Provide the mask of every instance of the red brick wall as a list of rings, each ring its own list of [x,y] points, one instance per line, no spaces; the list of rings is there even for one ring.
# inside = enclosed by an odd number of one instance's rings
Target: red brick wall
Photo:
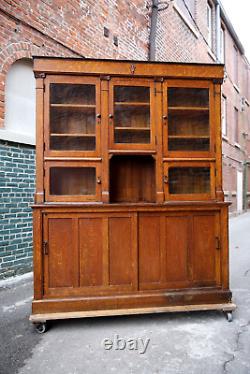
[[[66,1],[58,0],[50,1],[22,0],[16,1],[0,0],[0,43],[1,47],[0,58],[0,128],[4,124],[4,85],[7,72],[12,63],[18,59],[35,55],[78,56],[101,58],[147,59],[148,53],[148,24],[150,11],[145,0],[106,0],[92,1],[74,0]],[[108,28],[110,33],[108,38],[103,35],[104,26]],[[118,47],[113,44],[113,36],[118,36]]]

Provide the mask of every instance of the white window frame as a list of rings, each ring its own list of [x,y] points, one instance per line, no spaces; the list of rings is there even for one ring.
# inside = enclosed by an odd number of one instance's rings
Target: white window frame
[[[222,135],[226,137],[227,135],[227,99],[225,95],[222,95],[221,114],[221,121]]]
[[[225,30],[221,24],[220,33],[220,61],[223,63],[225,63]]]
[[[212,30],[212,7],[210,3],[208,1],[207,4],[207,20],[208,36],[208,44],[210,48],[211,50],[212,48],[212,41],[213,37]]]

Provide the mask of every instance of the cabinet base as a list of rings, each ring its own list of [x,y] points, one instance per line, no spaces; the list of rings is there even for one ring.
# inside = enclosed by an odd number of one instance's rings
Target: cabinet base
[[[77,318],[108,316],[131,315],[141,314],[162,313],[188,312],[199,311],[216,311],[231,312],[236,309],[236,305],[233,303],[227,303],[223,304],[212,304],[190,305],[186,305],[162,307],[141,308],[127,309],[107,310],[103,310],[70,312],[52,313],[36,314],[32,314],[29,318],[31,322],[35,323],[39,323],[45,322],[49,320],[55,320]]]

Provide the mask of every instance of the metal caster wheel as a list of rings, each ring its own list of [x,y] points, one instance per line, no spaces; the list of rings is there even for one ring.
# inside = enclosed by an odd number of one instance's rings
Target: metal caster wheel
[[[35,324],[35,328],[38,333],[41,334],[45,333],[48,329],[48,326],[46,322],[41,322],[43,323],[39,323]]]
[[[225,315],[226,313],[226,317],[228,322],[232,322],[233,320],[233,316],[232,312],[226,312]]]

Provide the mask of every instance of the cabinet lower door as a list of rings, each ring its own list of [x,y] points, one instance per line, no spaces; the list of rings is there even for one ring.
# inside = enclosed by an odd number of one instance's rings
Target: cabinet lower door
[[[219,227],[219,216],[216,214],[205,214],[186,213],[166,216],[165,214],[144,214],[139,217],[139,287],[141,290],[152,289],[173,289],[216,286],[220,284],[220,251],[219,244],[220,240]]]
[[[65,214],[60,216],[51,214],[44,217],[44,294],[49,297],[66,296],[75,296],[87,294],[92,295],[97,295],[129,290],[135,288],[136,278],[136,251],[135,228],[132,215],[114,215],[90,214],[73,216]]]

